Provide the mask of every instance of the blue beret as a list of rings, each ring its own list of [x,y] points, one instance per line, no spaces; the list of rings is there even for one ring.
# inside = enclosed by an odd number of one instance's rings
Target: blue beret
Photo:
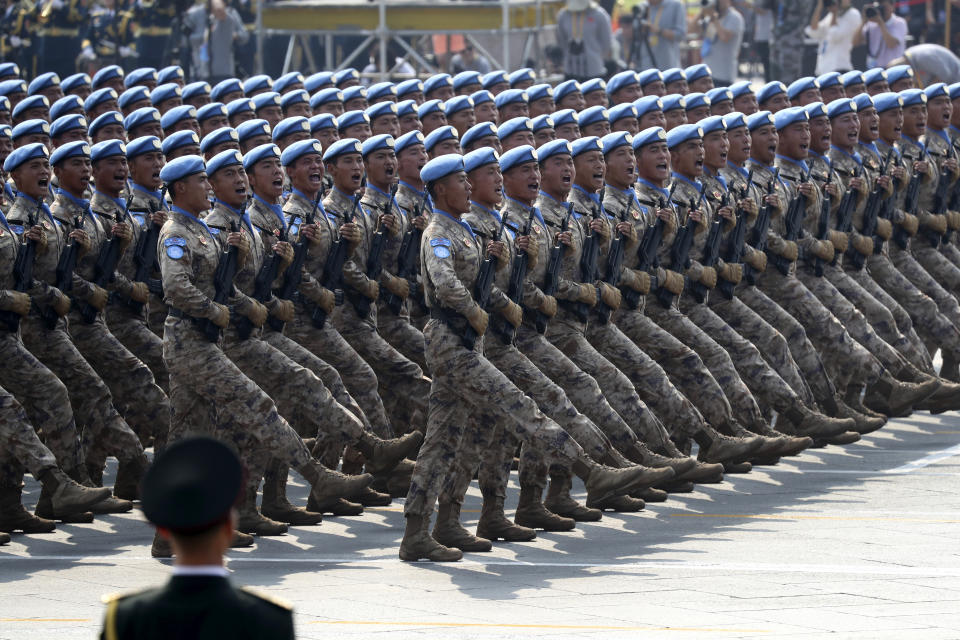
[[[644,96],[635,101],[633,104],[636,108],[638,118],[639,118],[648,113],[655,111],[662,111],[663,107],[662,100],[657,96],[651,95],[649,96]]]
[[[495,103],[495,98],[492,93],[487,90],[483,89],[475,92],[470,96],[474,103],[475,107],[481,104],[488,102]]]
[[[182,130],[165,137],[162,142],[162,150],[165,156],[173,151],[180,148],[193,145],[199,146],[200,140],[196,132],[192,130]]]
[[[452,77],[446,73],[440,73],[432,76],[423,82],[423,91],[425,95],[435,90],[446,87],[453,87]]]
[[[261,109],[276,106],[280,106],[281,102],[280,96],[277,92],[270,91],[263,93],[261,93],[251,98],[254,104],[255,110],[259,111]]]
[[[536,151],[539,163],[541,164],[551,157],[559,155],[573,155],[573,151],[571,143],[564,139],[556,139],[548,142],[540,146]]]
[[[502,70],[494,70],[487,73],[482,76],[482,88],[488,90],[497,85],[504,83],[509,84],[510,82],[509,76]]]
[[[253,148],[244,155],[243,160],[243,167],[249,173],[258,162],[269,159],[274,159],[281,160],[281,151],[277,145],[270,143],[266,143]]]
[[[78,95],[71,94],[59,99],[50,106],[50,117],[52,121],[70,112],[76,112],[78,109],[82,114],[83,110],[83,102]]]
[[[898,65],[891,67],[886,70],[888,84],[892,84],[904,79],[911,79],[915,77],[914,69],[908,64],[904,64],[902,65]]]
[[[370,137],[361,144],[361,151],[364,159],[373,152],[383,149],[395,149],[395,140],[390,134],[378,134]],[[431,136],[439,131],[439,129],[431,133]]]
[[[338,117],[337,122],[339,131],[351,126],[365,123],[369,125],[370,123],[370,118],[362,110],[355,110],[346,112]]]
[[[205,163],[201,157],[194,155],[187,155],[175,159],[165,164],[160,173],[160,179],[168,185],[179,180],[195,174],[202,173],[206,171]]]
[[[181,96],[185,101],[192,98],[205,95],[209,96],[211,89],[209,83],[202,81],[197,81],[185,85],[182,90]]]
[[[623,88],[632,85],[638,85],[638,80],[636,72],[631,70],[626,70],[613,75],[607,83],[606,89],[607,93],[611,95]]]
[[[661,127],[655,126],[643,130],[637,135],[633,137],[632,147],[636,151],[650,144],[665,142],[667,141],[667,132]]]
[[[821,75],[817,77],[817,81],[821,89],[837,86],[841,85],[841,73],[833,71]]]
[[[803,107],[791,107],[778,111],[775,115],[775,125],[778,132],[792,124],[807,122],[809,121],[809,116]]]
[[[184,120],[197,118],[197,112],[196,108],[188,104],[183,104],[172,108],[162,115],[161,120],[161,127],[165,130],[174,126],[178,123]]]
[[[160,122],[160,112],[152,107],[141,107],[123,119],[123,128],[128,131],[152,122]]]
[[[724,123],[722,116],[710,116],[703,119],[696,123],[701,128],[703,136],[716,131],[726,131],[726,126]]]
[[[946,84],[941,82],[939,82],[928,86],[923,90],[928,99],[928,101],[938,97],[944,96],[950,99],[950,92]]]
[[[806,113],[809,121],[819,117],[834,117],[829,112],[825,104],[818,101],[809,104],[802,107]]]
[[[758,103],[762,104],[780,93],[787,94],[787,87],[783,82],[774,80],[764,85],[756,95]]]
[[[360,98],[366,100],[367,98],[366,88],[361,85],[356,85],[343,89],[343,97],[345,102]]]
[[[253,91],[259,91],[264,89],[268,90],[272,90],[273,82],[269,76],[264,74],[250,76],[243,83],[243,89],[245,94],[249,96]]]
[[[397,84],[397,94],[398,98],[407,95],[418,92],[423,93],[423,83],[419,79],[415,78],[404,81]]]
[[[311,117],[308,121],[310,125],[311,133],[313,133],[326,128],[331,128],[336,129],[337,124],[336,121],[336,117],[330,113],[323,113]]]
[[[670,94],[661,98],[662,110],[665,112],[677,109],[686,109],[687,104],[684,96],[679,94]]]
[[[85,117],[79,114],[68,114],[53,121],[49,129],[49,135],[53,138],[58,138],[68,131],[87,128],[87,123]]]
[[[571,146],[573,157],[576,157],[584,153],[592,151],[599,151],[603,154],[604,147],[600,138],[596,136],[589,136],[574,140]]]
[[[519,89],[508,89],[495,96],[495,103],[499,110],[500,109],[509,104],[518,103],[529,103],[528,95],[525,90]]]
[[[157,81],[160,84],[175,82],[178,80],[183,80],[185,76],[184,70],[178,65],[171,65],[158,70]]]
[[[367,90],[367,96],[368,100],[377,100],[384,97],[397,97],[397,92],[396,85],[391,82],[382,82],[371,85]]]
[[[705,93],[709,100],[711,105],[715,105],[717,103],[725,101],[732,101],[734,96],[729,87],[717,87]]]
[[[505,139],[509,136],[520,131],[526,131],[533,132],[533,124],[531,119],[523,116],[519,116],[506,121],[498,126],[498,137],[501,141]]]
[[[886,70],[881,67],[875,67],[863,73],[863,81],[868,86],[875,83],[887,80]]]
[[[312,109],[317,109],[321,106],[333,102],[344,102],[344,97],[343,92],[339,89],[335,87],[329,87],[316,92],[311,98],[310,103]]]
[[[179,85],[172,83],[165,83],[157,86],[150,92],[150,99],[153,104],[156,105],[166,100],[178,97],[182,97],[182,90]]]
[[[873,96],[874,105],[878,113],[882,113],[888,110],[898,108],[902,108],[904,105],[904,100],[900,94],[892,92],[886,92]]]
[[[140,67],[139,69],[135,69],[126,75],[128,76],[123,79],[123,86],[128,87],[133,87],[138,85],[142,82],[157,82],[157,70],[152,67]]]
[[[398,115],[397,104],[391,101],[384,101],[375,104],[369,107],[364,111],[369,118],[371,122],[378,117],[389,115]]]
[[[200,148],[202,153],[206,154],[212,147],[229,142],[234,142],[239,144],[239,136],[234,128],[227,126],[213,130],[201,139]]]
[[[20,77],[20,71],[19,67],[16,63],[10,62],[0,63],[0,78],[15,77]]]
[[[838,117],[847,113],[858,113],[859,108],[857,103],[854,99],[846,98],[840,98],[829,103],[826,107],[826,112],[831,119]],[[816,117],[809,110],[808,112],[811,118]],[[816,104],[823,104],[821,103],[813,103]]]
[[[26,82],[20,79],[13,80],[7,80],[0,83],[0,95],[7,95],[15,93],[26,93],[27,87]]]
[[[102,114],[92,121],[88,127],[88,132],[92,139],[100,129],[106,126],[117,124],[123,126],[123,115],[116,111],[110,111]]]
[[[346,68],[339,71],[335,72],[332,78],[333,82],[338,86],[348,81],[354,80],[359,81],[360,77],[359,72],[354,68]]]
[[[273,128],[272,135],[273,142],[275,142],[289,135],[301,132],[310,133],[310,127],[308,119],[302,116],[296,116],[283,119]]]
[[[219,102],[212,102],[197,108],[196,116],[199,123],[210,118],[218,116],[228,117],[228,113],[225,105]]]
[[[477,124],[467,130],[461,138],[461,146],[466,147],[484,137],[493,136],[497,136],[497,127],[492,122],[486,121]]]
[[[228,149],[216,154],[207,164],[206,168],[208,176],[212,176],[221,169],[231,166],[243,166],[243,156],[237,149]]]
[[[706,94],[698,92],[690,93],[685,96],[685,110],[691,110],[700,107],[707,107],[711,106],[711,100]]]
[[[12,115],[14,119],[16,119],[27,110],[38,108],[45,108],[49,111],[49,101],[46,96],[39,94],[37,95],[30,96],[22,100],[13,108]]]
[[[60,81],[59,76],[54,72],[47,72],[39,75],[30,82],[28,88],[28,94],[33,95],[47,88],[60,85]]]
[[[8,96],[0,96],[0,112],[10,112],[10,102]]]
[[[442,107],[443,103],[439,100],[435,99],[424,101],[417,109],[418,117],[422,120],[425,116],[435,112],[442,112]]]
[[[420,171],[421,180],[428,185],[452,174],[465,171],[464,161],[463,156],[456,154],[445,154],[429,161]]]
[[[128,160],[147,153],[156,152],[162,152],[162,147],[160,139],[155,136],[143,136],[135,139],[126,145],[126,153]]]
[[[526,90],[529,103],[540,99],[549,98],[553,99],[554,95],[553,89],[550,84],[544,83],[533,85]]]
[[[12,139],[12,126],[5,124],[0,125],[0,136]]]
[[[126,147],[124,143],[119,140],[113,139],[109,139],[98,143],[92,146],[90,152],[91,160],[95,163],[102,159],[115,156],[122,156],[126,157]]]
[[[91,157],[91,148],[88,142],[84,141],[74,141],[60,146],[53,151],[49,158],[51,166],[58,166],[62,161],[72,157]],[[39,157],[35,155],[31,157]]]
[[[407,133],[402,135],[396,139],[394,147],[396,153],[398,154],[410,147],[417,145],[424,145],[424,137],[421,131],[415,129]]]
[[[560,83],[554,88],[554,99],[558,101],[570,94],[581,91],[580,83],[575,80],[567,80]]]
[[[410,99],[404,100],[397,103],[397,113],[398,117],[413,115],[419,117],[418,112],[418,106],[415,100]]]
[[[623,103],[611,107],[608,111],[608,118],[611,124],[623,118],[638,118],[638,111],[633,103]]]
[[[553,119],[549,114],[544,114],[532,119],[533,132],[540,131],[544,129],[552,129],[556,127]]]
[[[592,78],[581,83],[581,91],[583,95],[596,91],[606,91],[606,82],[601,78]]]
[[[142,85],[137,85],[130,88],[121,93],[118,99],[118,106],[122,109],[126,109],[133,103],[144,100],[150,102],[150,93],[146,86]]]
[[[271,136],[271,129],[269,124],[266,120],[260,119],[251,119],[240,124],[236,128],[240,142],[243,142],[251,138],[262,135]]]
[[[949,89],[951,99],[954,100],[960,98],[960,82],[959,82],[949,85],[948,89]]]
[[[738,98],[744,95],[752,94],[753,90],[750,81],[739,81],[731,84],[729,88],[732,94],[734,99]]]
[[[642,87],[657,81],[663,81],[663,74],[659,69],[651,68],[653,69],[648,69],[641,72],[637,75],[638,83]]]
[[[312,94],[323,88],[333,85],[333,72],[322,71],[313,74],[304,80],[304,85],[305,89]]]
[[[464,170],[469,173],[481,167],[491,164],[499,164],[499,155],[493,148],[487,147],[483,147],[470,152],[463,156]]]
[[[256,108],[252,100],[248,98],[240,98],[232,101],[227,104],[227,112],[229,117],[232,117],[238,114],[246,112],[255,112]]]
[[[632,148],[633,138],[628,132],[622,131],[618,131],[606,135],[601,138],[600,141],[603,147],[604,155],[608,154],[620,147],[624,146]]]
[[[775,125],[775,119],[772,113],[766,110],[763,110],[747,116],[746,120],[748,128],[751,132],[761,127],[768,125]]]
[[[927,102],[927,97],[921,89],[909,89],[899,92],[899,94],[903,99],[903,106],[906,107],[917,105],[925,105]]]
[[[509,73],[508,78],[511,87],[521,82],[527,81],[536,82],[536,75],[533,69],[525,67]]]
[[[237,92],[243,92],[243,88],[242,84],[238,78],[228,78],[221,81],[212,87],[210,94],[212,100],[223,102],[223,97],[230,93]]]
[[[296,104],[309,104],[311,98],[305,89],[296,89],[286,93],[281,96],[281,107],[285,110]]]
[[[444,103],[444,112],[447,118],[458,112],[474,108],[474,104],[472,100],[469,96],[461,95],[450,99]]]
[[[314,154],[322,158],[322,147],[320,142],[312,139],[295,142],[286,148],[281,155],[281,162],[284,167],[292,165],[300,158],[306,155]]]
[[[684,143],[691,140],[702,139],[703,133],[702,128],[697,124],[683,124],[671,129],[667,134],[667,142],[668,146],[671,150]]]
[[[468,70],[459,73],[454,76],[452,80],[453,87],[456,91],[466,86],[475,85],[482,85],[481,73]]]
[[[345,138],[337,141],[330,145],[324,153],[323,160],[328,163],[333,161],[342,155],[357,154],[362,155],[362,146],[358,139],[352,138]]]
[[[18,148],[13,151],[8,155],[3,164],[3,170],[8,173],[12,172],[24,163],[35,158],[49,158],[49,153],[46,148],[42,143],[31,143]]]
[[[567,124],[574,124],[579,125],[578,113],[573,109],[563,109],[551,114],[551,115],[555,128]]]
[[[529,145],[524,145],[510,149],[502,155],[500,161],[501,172],[506,173],[511,169],[518,166],[529,163],[539,163],[539,157],[535,149]]]
[[[820,88],[819,83],[815,77],[809,76],[797,79],[790,84],[787,89],[787,96],[792,101],[803,92],[807,90]]]
[[[852,70],[841,75],[841,82],[845,88],[857,84],[865,84],[864,76],[863,72],[856,70]]]
[[[459,135],[454,127],[448,125],[446,126],[442,126],[434,130],[427,135],[424,140],[425,149],[429,152],[437,145],[441,142],[451,139],[457,140],[459,143]]]
[[[66,93],[81,87],[91,85],[92,81],[89,75],[85,73],[77,73],[69,76],[62,80],[61,85],[61,89]]]
[[[583,110],[579,114],[579,124],[581,129],[589,125],[602,121],[608,121],[609,117],[609,114],[606,108],[601,105],[596,105]]]
[[[12,136],[13,140],[29,135],[38,134],[42,134],[49,135],[49,125],[45,120],[39,119],[30,119],[17,124],[12,130]]]
[[[277,78],[273,85],[273,90],[282,94],[287,89],[293,85],[298,84],[304,84],[305,78],[299,71],[291,71]]]
[[[857,106],[858,113],[862,112],[868,109],[874,108],[874,102],[872,97],[867,93],[861,93],[853,98]]]
[[[670,84],[681,80],[686,81],[684,70],[677,67],[675,67],[662,71],[664,84]]]
[[[117,100],[118,98],[116,91],[111,88],[101,88],[91,93],[84,101],[84,110],[89,112],[94,108],[99,105],[110,100]]]
[[[747,120],[745,115],[740,112],[731,112],[723,116],[724,125],[728,131],[743,127],[747,127]]]
[[[92,80],[92,86],[96,88],[108,81],[117,78],[123,78],[125,74],[122,68],[117,65],[109,65],[98,70]]]
[[[702,63],[700,64],[696,64],[686,68],[683,73],[686,80],[689,83],[700,78],[712,76],[711,68],[707,65]]]

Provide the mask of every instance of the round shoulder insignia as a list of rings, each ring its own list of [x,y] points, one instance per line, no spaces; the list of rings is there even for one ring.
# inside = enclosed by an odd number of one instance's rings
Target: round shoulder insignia
[[[637,210],[632,210],[631,212],[633,217],[635,220],[639,220],[640,218],[640,212]]]
[[[145,223],[146,219],[144,215],[142,214],[132,214],[133,219],[139,226],[143,226]]]
[[[168,257],[174,260],[178,260],[182,258],[184,254],[184,250],[181,246],[177,245],[171,245],[166,248],[166,253]]]
[[[449,249],[445,246],[435,246],[433,249],[434,254],[437,258],[444,259],[449,258],[451,254]]]
[[[300,228],[299,224],[294,224],[289,227],[289,234],[294,235],[298,234]]]
[[[48,230],[51,229],[51,226],[49,222],[45,220],[42,221],[42,226],[46,229]]]
[[[208,241],[205,236],[201,235],[198,235],[198,239],[201,244],[205,245],[209,242]]]

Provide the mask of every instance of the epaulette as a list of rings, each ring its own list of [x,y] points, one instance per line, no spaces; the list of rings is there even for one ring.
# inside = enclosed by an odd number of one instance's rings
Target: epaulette
[[[153,587],[126,592],[115,592],[102,595],[100,599],[103,604],[107,604],[143,594],[153,589]]]
[[[241,586],[240,589],[244,592],[284,610],[292,611],[293,607],[293,604],[283,599],[268,593],[257,590],[248,586]]]

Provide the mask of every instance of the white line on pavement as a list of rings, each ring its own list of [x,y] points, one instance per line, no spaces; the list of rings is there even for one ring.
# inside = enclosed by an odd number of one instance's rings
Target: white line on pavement
[[[887,474],[900,474],[909,473],[936,463],[940,461],[960,454],[960,445],[956,445],[947,449],[933,453],[895,468],[886,471]]]

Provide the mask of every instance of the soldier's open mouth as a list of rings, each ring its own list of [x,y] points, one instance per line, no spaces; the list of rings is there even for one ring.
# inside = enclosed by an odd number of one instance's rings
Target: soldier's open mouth
[[[926,126],[925,124],[921,124],[917,126],[918,132],[919,130],[918,138],[920,134],[922,136],[925,132]]]
[[[720,162],[725,164],[727,159],[728,154],[724,152],[720,154],[720,159],[722,161]]]
[[[351,181],[358,183],[362,180],[362,174],[358,173],[356,173],[351,175]]]
[[[807,152],[809,145],[807,144],[800,144],[799,147],[800,151],[805,152]]]
[[[272,181],[273,186],[278,188],[282,188],[283,186],[283,178],[279,178]]]
[[[313,173],[309,175],[309,179],[311,183],[318,183],[322,182],[322,175],[319,173]]]
[[[659,171],[666,171],[667,169],[667,164],[665,163],[660,163],[654,166]]]
[[[564,184],[569,184],[571,181],[571,176],[569,175],[563,175],[561,179]]]
[[[859,137],[859,136],[858,132],[854,131],[852,131],[847,134],[848,141],[851,145],[855,145]]]
[[[159,170],[158,172],[151,173],[151,178],[156,181],[157,180],[159,180],[160,176]]]
[[[46,179],[42,179],[37,182],[38,187],[40,187],[44,189],[46,189],[48,185],[48,180]],[[83,182],[85,188],[89,181],[90,180],[85,180]]]
[[[385,174],[388,178],[393,176],[394,174],[394,169],[389,167],[385,169]]]
[[[246,197],[246,195],[247,191],[245,186],[242,186],[236,189],[237,196]]]
[[[528,189],[532,191],[538,191],[540,187],[540,183],[538,182],[535,182],[528,184]]]

